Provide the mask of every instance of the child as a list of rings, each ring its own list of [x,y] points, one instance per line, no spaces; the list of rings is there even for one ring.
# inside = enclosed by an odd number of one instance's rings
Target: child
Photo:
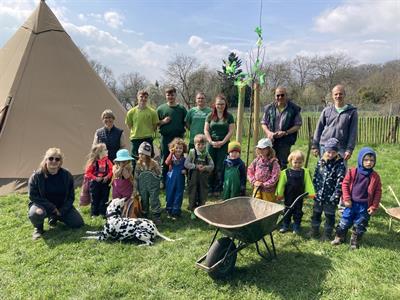
[[[301,151],[295,150],[288,155],[288,160],[290,167],[282,171],[281,171],[276,194],[278,200],[284,199],[285,208],[284,212],[285,214],[296,198],[305,192],[307,192],[309,198],[315,198],[315,193],[314,188],[309,170],[303,167],[304,161],[305,160],[304,155]],[[303,199],[299,199],[284,219],[280,231],[282,233],[288,232],[292,216],[294,221],[293,228],[293,233],[298,234],[300,233],[300,229],[303,213],[302,209],[303,205]]]
[[[214,164],[212,159],[206,148],[206,144],[207,140],[204,134],[197,134],[194,139],[194,144],[195,148],[190,150],[185,162],[185,168],[189,170],[188,173],[188,181],[189,203],[188,210],[192,211],[191,212],[191,220],[196,218],[193,212],[195,208],[199,206],[204,205],[207,199],[208,187],[208,177],[214,168]]]
[[[187,146],[183,139],[179,138],[175,138],[169,145],[169,149],[170,153],[167,158],[165,162],[169,169],[166,180],[166,210],[170,218],[174,219],[181,216],[181,208],[183,199],[183,195],[185,183],[185,177],[186,171],[184,166],[185,162],[185,159],[184,155],[187,151]]]
[[[154,221],[158,226],[161,222],[160,216],[161,214],[161,207],[159,198],[161,169],[158,163],[151,158],[152,148],[148,142],[143,142],[139,147],[138,151],[139,155],[139,159],[135,167],[135,182],[134,191],[140,194],[144,218],[149,216],[149,207],[152,212]]]
[[[320,228],[322,212],[324,212],[325,216],[324,235],[323,233],[322,240],[330,240],[332,235],[333,229],[335,222],[335,214],[337,205],[342,194],[341,186],[346,170],[343,158],[342,158],[338,152],[339,148],[338,147],[339,141],[335,138],[329,138],[325,145],[325,151],[321,158],[317,164],[313,182],[316,193],[314,200],[313,213],[311,221],[311,226],[310,237],[317,238],[319,235],[319,228]]]
[[[241,147],[240,143],[236,142],[230,142],[228,146],[228,157],[224,161],[223,186],[223,199],[227,199],[231,198],[245,195],[246,181],[246,168],[244,163],[240,157]]]
[[[124,149],[120,149],[116,154],[116,158],[114,160],[113,172],[112,187],[112,199],[119,198],[124,198],[128,200],[132,197],[133,189],[133,181],[134,183],[133,174],[133,168],[132,163],[133,157],[130,156],[128,150]]]
[[[89,191],[91,198],[91,215],[92,217],[100,215],[105,216],[106,212],[106,204],[108,201],[110,187],[109,187],[112,176],[112,172],[113,166],[107,155],[108,153],[105,143],[100,143],[93,146],[89,155],[89,158],[86,164],[85,172],[85,176],[90,182],[89,187]]]
[[[351,237],[350,244],[351,249],[357,249],[362,236],[366,232],[370,216],[376,212],[380,204],[382,190],[380,176],[373,169],[376,163],[376,154],[371,148],[365,147],[360,150],[358,157],[358,167],[349,169],[342,183],[343,201],[346,208],[343,213],[339,223],[336,229],[336,236],[331,245],[338,245],[345,241],[346,235],[349,228],[354,224]]]
[[[272,148],[272,144],[271,140],[267,138],[262,138],[264,139],[259,140],[256,148],[256,152],[257,156],[253,162],[249,165],[247,172],[247,177],[251,184],[254,188],[253,193],[253,197],[272,202],[276,201],[275,191],[279,176],[280,171],[280,167],[274,151]]]

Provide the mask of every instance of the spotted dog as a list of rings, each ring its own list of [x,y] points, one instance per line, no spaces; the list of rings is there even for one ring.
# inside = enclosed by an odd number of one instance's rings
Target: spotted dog
[[[151,240],[158,236],[168,241],[175,241],[161,234],[157,229],[154,223],[150,220],[142,218],[126,218],[121,216],[123,207],[125,202],[125,198],[116,198],[111,201],[107,208],[107,212],[106,217],[107,219],[102,231],[88,231],[85,233],[92,236],[82,237],[85,239],[94,239],[102,241],[104,240],[111,239],[121,241],[133,239],[137,239],[145,243],[145,245],[152,245],[153,243]]]

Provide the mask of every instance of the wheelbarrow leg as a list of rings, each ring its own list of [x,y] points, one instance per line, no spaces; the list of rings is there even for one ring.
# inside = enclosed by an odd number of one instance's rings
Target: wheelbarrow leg
[[[218,227],[211,242],[209,248],[210,250],[210,248],[213,244],[219,231],[219,229]]]
[[[260,250],[260,248],[258,244],[258,240],[256,243],[255,241],[257,253],[263,258],[266,260],[269,260],[275,257],[276,257],[276,255],[275,250],[273,245],[273,247],[274,255],[271,251],[264,237],[261,239],[264,245],[267,250],[268,254],[268,256],[264,255]]]
[[[272,232],[270,234],[271,244],[272,242],[272,247],[275,259],[277,257],[276,253],[276,249],[274,243]],[[265,241],[264,242],[265,244]]]

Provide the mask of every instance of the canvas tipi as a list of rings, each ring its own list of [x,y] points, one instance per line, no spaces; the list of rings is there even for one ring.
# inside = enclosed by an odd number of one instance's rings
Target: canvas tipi
[[[38,166],[46,150],[51,147],[59,147],[65,154],[64,166],[75,176],[82,174],[86,157],[92,143],[95,129],[102,126],[100,118],[101,112],[108,108],[116,114],[116,127],[124,128],[125,110],[91,67],[87,61],[45,2],[41,1],[35,11],[0,50],[0,196],[15,191],[25,191],[28,178]]]

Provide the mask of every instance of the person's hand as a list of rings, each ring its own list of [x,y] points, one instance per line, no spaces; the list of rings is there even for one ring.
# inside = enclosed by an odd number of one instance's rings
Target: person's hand
[[[351,200],[347,200],[349,201],[344,201],[344,206],[347,208],[351,208],[352,207],[352,203]]]
[[[98,182],[100,182],[104,179],[101,177],[96,177],[95,181]]]
[[[376,210],[371,207],[370,206],[367,210],[368,214],[371,215],[375,214]]]
[[[162,120],[162,124],[165,125],[163,124],[168,124],[171,120],[171,118],[172,117],[168,116],[163,119]]]
[[[262,182],[258,181],[255,181],[254,184],[255,187],[259,187],[262,186]]]
[[[319,150],[315,148],[316,149],[312,149],[312,154],[316,157],[320,156],[319,155]]]
[[[103,178],[103,182],[106,183],[108,182],[109,178],[110,177],[106,176]]]
[[[276,133],[275,131],[274,138],[280,138],[286,135],[286,132],[284,131],[277,131]]]
[[[353,154],[349,151],[346,151],[344,154],[344,160],[346,160],[346,161],[350,159],[352,155]]]
[[[271,140],[272,143],[274,139],[274,134],[276,133],[271,132],[267,134],[267,138]]]
[[[53,213],[57,215],[57,216],[61,216],[61,213],[60,212],[56,207],[53,211]]]
[[[184,175],[186,174],[186,170],[184,169],[180,172]]]
[[[196,166],[197,169],[201,172],[205,171],[204,170],[204,166],[199,164],[199,165]]]

